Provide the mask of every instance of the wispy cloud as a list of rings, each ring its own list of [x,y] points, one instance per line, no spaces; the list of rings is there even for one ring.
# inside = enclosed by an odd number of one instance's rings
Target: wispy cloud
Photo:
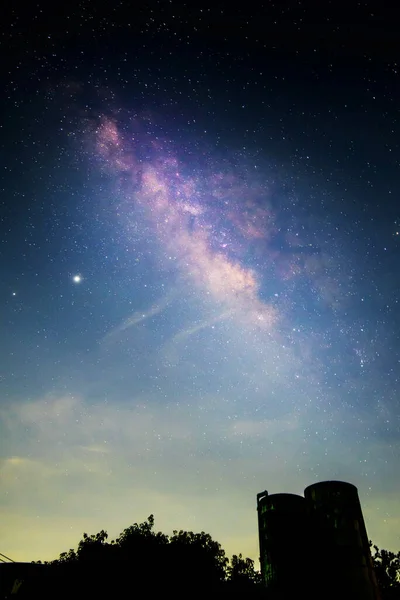
[[[116,340],[120,334],[128,329],[136,326],[146,320],[156,316],[164,311],[170,303],[173,298],[176,294],[176,292],[170,292],[157,302],[147,309],[142,311],[135,311],[132,316],[131,316],[118,326],[106,334],[102,341],[103,344],[107,344]]]

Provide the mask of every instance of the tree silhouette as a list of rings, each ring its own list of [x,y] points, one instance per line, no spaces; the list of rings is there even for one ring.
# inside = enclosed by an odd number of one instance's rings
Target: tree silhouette
[[[205,532],[175,531],[170,537],[162,533],[154,531],[154,516],[150,515],[142,524],[135,523],[123,531],[116,540],[108,541],[108,533],[103,530],[96,534],[90,535],[84,533],[76,551],[72,549],[61,554],[59,558],[51,563],[57,569],[63,581],[64,592],[80,598],[89,595],[93,597],[107,593],[114,595],[130,595],[133,580],[135,589],[142,586],[148,595],[170,592],[183,597],[189,593],[202,592],[221,594],[226,588],[232,589],[235,581],[243,586],[246,580],[248,587],[255,579],[252,560],[235,557],[233,566],[230,564],[221,545]],[[74,582],[80,581],[79,588]]]
[[[370,542],[370,546],[372,547],[372,558],[376,577],[381,594],[382,600],[394,600],[400,598],[400,551],[396,554],[390,551],[385,550],[381,550]]]
[[[234,582],[240,582],[242,581],[249,582],[252,584],[257,584],[261,583],[261,576],[259,572],[255,571],[254,566],[254,561],[249,558],[243,558],[242,554],[237,555],[232,556],[230,565],[228,565],[227,570],[227,580]]]
[[[203,532],[199,533],[188,532],[182,531],[174,531],[169,543],[169,564],[171,569],[175,571],[175,577],[180,581],[180,585],[184,587],[195,585],[197,589],[217,590],[225,580],[226,574],[226,568],[228,561],[220,544],[212,539],[210,535]]]
[[[265,597],[266,592],[262,582],[261,574],[254,569],[254,561],[249,558],[243,558],[242,554],[237,555],[233,555],[229,564],[226,569],[227,577],[227,586],[232,593],[233,594],[248,598]]]

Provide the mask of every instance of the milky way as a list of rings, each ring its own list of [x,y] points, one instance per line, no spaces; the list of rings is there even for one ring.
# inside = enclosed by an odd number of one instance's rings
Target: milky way
[[[331,257],[314,244],[304,240],[303,226],[282,229],[277,223],[276,211],[269,200],[270,188],[267,177],[261,178],[255,170],[252,174],[248,168],[243,176],[236,176],[234,166],[218,168],[218,161],[195,175],[187,175],[188,168],[183,160],[177,158],[169,146],[165,151],[158,137],[149,143],[151,157],[143,158],[141,148],[143,136],[132,134],[126,126],[122,135],[115,119],[103,118],[94,131],[94,147],[103,161],[103,167],[115,178],[117,188],[123,178],[125,202],[120,211],[127,230],[131,221],[142,220],[135,225],[158,240],[160,253],[159,261],[173,264],[174,268],[197,288],[198,292],[214,303],[222,318],[229,318],[250,331],[263,333],[276,339],[284,333],[289,344],[296,336],[289,334],[297,331],[290,320],[290,314],[300,297],[298,289],[302,286],[315,291],[320,304],[331,310],[340,299],[337,267]]]

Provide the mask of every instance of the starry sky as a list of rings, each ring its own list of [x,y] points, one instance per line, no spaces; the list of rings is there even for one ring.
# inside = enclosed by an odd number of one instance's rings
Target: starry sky
[[[16,560],[52,559],[77,544],[82,534],[107,529],[111,536],[154,512],[157,529],[170,533],[174,528],[209,532],[230,554],[240,552],[258,560],[255,496],[258,491],[302,493],[307,485],[325,479],[344,479],[358,486],[370,539],[383,548],[399,550],[399,507],[400,219],[399,43],[394,15],[381,3],[347,2],[346,9],[312,2],[180,3],[174,1],[101,3],[87,1],[51,4],[39,1],[26,6],[16,0],[2,8],[0,129],[0,551]]]

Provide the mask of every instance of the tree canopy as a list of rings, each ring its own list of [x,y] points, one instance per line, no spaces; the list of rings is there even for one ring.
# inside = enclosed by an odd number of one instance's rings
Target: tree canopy
[[[380,550],[377,546],[370,543],[371,547],[371,553],[376,577],[381,594],[383,600],[400,600],[400,551],[396,554],[393,552],[385,550]]]
[[[154,516],[150,515],[146,521],[134,524],[127,528],[114,540],[109,541],[107,532],[103,530],[95,534],[89,535],[85,532],[76,550],[72,549],[62,553],[58,559],[49,563],[63,581],[63,591],[72,594],[74,598],[110,594],[114,597],[132,595],[132,585],[136,590],[144,589],[151,598],[154,594],[170,592],[179,597],[183,597],[190,593],[224,594],[224,590],[229,593],[246,592],[246,597],[257,597],[262,588],[260,578],[251,559],[235,555],[229,560],[220,544],[205,532],[196,533],[182,530],[173,532],[171,536],[154,530]]]

